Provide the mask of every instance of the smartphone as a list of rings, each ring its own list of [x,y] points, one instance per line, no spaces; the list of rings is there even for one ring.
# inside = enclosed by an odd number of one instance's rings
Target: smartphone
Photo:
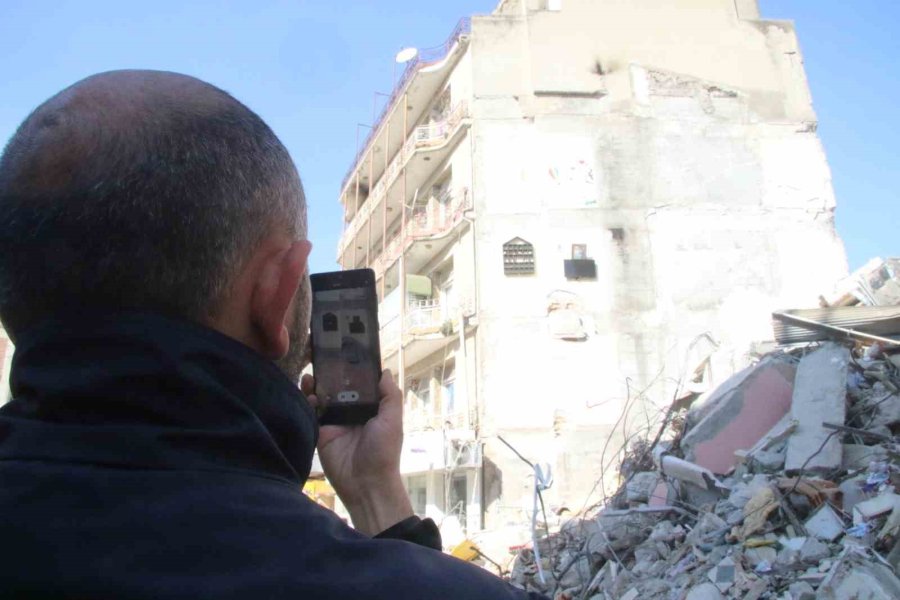
[[[377,414],[380,398],[378,389],[381,372],[381,360],[375,275],[371,268],[311,274],[312,300],[311,333],[312,359],[320,424],[358,425],[364,423]]]

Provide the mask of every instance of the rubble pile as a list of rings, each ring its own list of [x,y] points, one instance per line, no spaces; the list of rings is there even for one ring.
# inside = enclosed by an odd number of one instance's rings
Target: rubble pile
[[[826,342],[774,351],[680,412],[672,410],[657,441],[623,463],[621,488],[600,512],[571,518],[557,529],[517,555],[509,580],[518,587],[542,592],[557,600],[668,600],[862,598],[900,598],[900,393],[900,345]]]

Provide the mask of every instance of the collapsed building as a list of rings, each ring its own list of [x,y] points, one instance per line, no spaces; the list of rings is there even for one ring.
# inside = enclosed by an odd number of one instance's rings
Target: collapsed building
[[[844,249],[835,231],[832,186],[793,24],[761,18],[755,0],[502,0],[491,14],[463,19],[440,47],[400,52],[405,69],[350,166],[338,196],[346,215],[337,259],[343,269],[370,267],[377,273],[383,361],[405,388],[407,427],[402,468],[416,511],[441,523],[447,540],[528,520],[531,511],[533,471],[503,441],[545,466],[554,483],[544,494],[549,505],[574,505],[590,494],[594,477],[629,438],[643,434],[680,389],[704,390],[744,367],[769,333],[768,313],[787,307],[816,306],[817,294],[848,272]]]
[[[516,586],[543,591],[556,599],[617,599],[714,600],[723,598],[807,600],[811,599],[900,598],[900,383],[900,260],[874,261],[840,284],[838,293],[823,299],[821,308],[774,313],[774,334],[780,345],[704,395],[686,394],[669,407],[655,436],[638,438],[619,456],[618,487],[595,508],[569,515],[537,516],[531,540],[519,550],[509,576]]]

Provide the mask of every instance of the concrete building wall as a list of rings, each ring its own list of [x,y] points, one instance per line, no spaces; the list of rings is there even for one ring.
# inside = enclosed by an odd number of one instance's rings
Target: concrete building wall
[[[486,510],[486,527],[528,521],[533,501],[533,473],[499,438],[505,439],[531,460],[551,467],[554,477],[546,498],[549,507],[575,510],[602,500],[615,484],[602,476],[615,471],[630,440],[651,435],[676,392],[701,391],[746,364],[753,342],[771,338],[770,311],[816,304],[817,296],[847,271],[844,249],[834,230],[835,197],[792,24],[760,19],[756,0],[503,0],[493,15],[472,18],[471,34],[459,39],[454,66],[430,65],[409,85],[421,126],[443,119],[439,106],[467,104],[467,119],[449,147],[419,151],[402,173],[421,202],[449,172],[454,193],[467,192],[473,207],[443,233],[415,241],[405,255],[415,274],[429,276],[453,263],[456,330],[409,342],[403,352],[406,375],[420,378],[451,359],[456,369],[456,393],[475,414],[470,432],[484,447],[481,473],[451,464],[447,428],[408,432],[404,449],[404,474],[416,476],[424,512],[442,522],[451,510],[448,489],[460,490],[464,471],[468,529],[483,525],[473,512]],[[510,275],[504,271],[504,243],[523,239],[534,247],[534,274]],[[596,278],[569,279],[563,264],[576,254],[594,261]],[[396,291],[384,300],[383,313],[400,313]],[[398,206],[388,233],[400,228]],[[388,267],[395,281],[399,264]]]
[[[783,307],[816,305],[816,296],[846,272],[846,259],[833,222],[834,196],[793,31],[790,24],[741,20],[754,16],[753,3],[712,0],[652,1],[564,0],[558,12],[534,2],[525,14],[506,1],[501,14],[474,20],[471,51],[474,87],[473,157],[480,295],[478,361],[486,457],[485,486],[489,526],[517,520],[530,504],[532,479],[527,467],[494,437],[500,434],[533,460],[550,464],[556,475],[547,500],[577,511],[605,470],[614,471],[627,438],[653,427],[677,388],[678,379],[711,353],[711,377],[720,380],[747,362],[752,342],[771,338],[770,312]],[[535,274],[507,276],[503,269],[503,244],[516,237],[534,244]],[[568,280],[562,262],[571,257],[573,244],[584,244],[598,271],[596,280]],[[585,339],[571,342],[552,336],[561,311],[581,324]]]

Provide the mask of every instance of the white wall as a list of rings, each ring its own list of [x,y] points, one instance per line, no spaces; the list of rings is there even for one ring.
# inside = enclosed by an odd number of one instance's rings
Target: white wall
[[[472,136],[480,309],[477,347],[479,398],[484,408],[483,437],[499,434],[516,438],[529,459],[551,462],[560,476],[548,497],[575,510],[600,474],[602,448],[612,436],[603,464],[609,465],[627,436],[651,425],[671,400],[680,377],[715,348],[709,340],[690,346],[706,332],[721,345],[712,358],[713,380],[721,380],[746,363],[752,342],[772,338],[770,314],[775,309],[812,306],[847,270],[844,248],[834,229],[835,202],[827,160],[815,130],[815,120],[794,32],[788,23],[740,20],[753,16],[754,3],[719,0],[564,0],[558,13],[532,9],[526,21],[513,2],[504,3],[504,14],[474,19],[471,50],[474,95]],[[582,342],[562,341],[550,336],[548,312],[552,294],[568,293],[588,337]],[[489,440],[485,453],[502,470],[503,507],[519,506],[517,482],[528,476],[506,448]],[[530,276],[508,276],[503,273],[502,244],[518,236],[534,244],[537,272]],[[595,281],[568,281],[562,271],[574,243],[586,244],[599,273]],[[642,396],[623,423],[613,430],[629,399]],[[604,66],[604,75],[591,70],[596,59]]]

